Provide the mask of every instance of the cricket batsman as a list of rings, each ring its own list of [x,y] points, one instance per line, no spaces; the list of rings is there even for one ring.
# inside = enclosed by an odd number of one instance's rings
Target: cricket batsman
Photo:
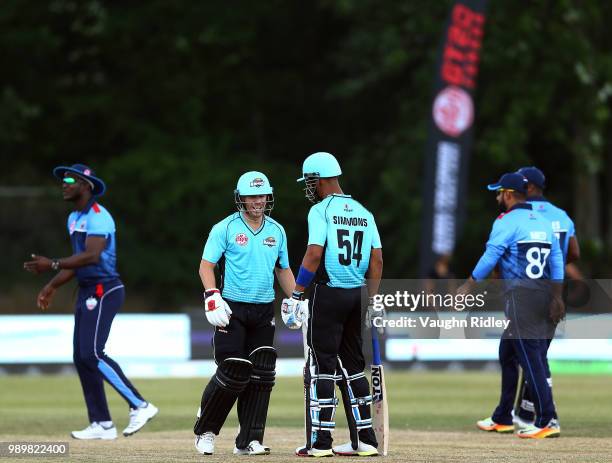
[[[308,312],[307,339],[308,352],[304,371],[306,418],[306,445],[296,449],[296,455],[318,457],[338,455],[368,456],[378,455],[377,442],[372,426],[370,405],[372,401],[368,381],[364,375],[365,361],[362,350],[361,322],[362,294],[368,274],[368,296],[374,296],[378,290],[383,266],[381,242],[373,215],[357,201],[342,191],[338,179],[342,173],[339,163],[333,155],[325,152],[317,152],[307,157],[303,164],[303,176],[297,180],[305,182],[306,197],[314,203],[308,215],[308,245],[291,298],[283,300],[282,314],[297,314],[296,319]],[[351,442],[332,448],[332,432],[335,427],[334,419],[337,403],[335,392],[336,383],[340,388],[351,435]],[[304,310],[303,291],[315,282],[308,310]]]
[[[295,279],[289,265],[286,234],[282,226],[268,215],[274,206],[273,190],[267,177],[262,172],[252,171],[244,174],[239,178],[234,195],[237,211],[212,227],[204,248],[199,273],[205,292],[205,313],[208,321],[214,326],[213,349],[217,370],[204,390],[194,429],[196,449],[203,455],[214,454],[214,442],[236,400],[240,428],[233,453],[237,455],[265,455],[270,453],[270,448],[263,445],[263,441],[270,395],[275,382],[276,351],[273,346],[275,328],[274,319],[274,273],[284,293],[290,295],[295,285]],[[219,268],[221,279],[217,282],[214,271],[215,267]]]

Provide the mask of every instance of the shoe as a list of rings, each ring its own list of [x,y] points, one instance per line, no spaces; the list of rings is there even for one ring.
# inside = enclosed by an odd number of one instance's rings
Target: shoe
[[[507,433],[514,433],[514,425],[509,425],[499,424],[493,421],[491,417],[485,419],[477,421],[477,427],[481,430],[490,432]]]
[[[523,438],[541,439],[546,438],[555,438],[560,436],[560,425],[556,419],[552,419],[546,427],[540,428],[534,425],[529,426],[528,428],[522,429],[517,432],[518,437]]]
[[[552,428],[553,429],[557,429],[560,433],[561,428],[560,427],[560,423],[558,419],[556,417],[549,422],[548,427]]]
[[[311,448],[309,449],[305,447],[300,447],[296,449],[295,454],[302,457],[332,457],[334,454],[332,449],[323,449]]]
[[[515,428],[516,432],[517,431],[533,426],[534,422],[532,421],[527,421],[523,419],[519,416],[513,416],[513,421]]]
[[[111,440],[117,438],[117,431],[115,426],[113,425],[110,427],[106,428],[97,422],[92,422],[89,426],[82,430],[78,431],[72,431],[71,435],[74,439],[85,440],[94,439]]]
[[[359,441],[357,449],[353,449],[351,441],[345,444],[333,447],[332,451],[334,454],[344,456],[378,456],[379,454],[377,448],[373,446],[360,441]]]
[[[270,454],[270,448],[261,444],[258,440],[252,440],[245,449],[240,449],[235,447],[233,451],[233,455],[266,455]]]
[[[214,455],[214,446],[215,434],[209,431],[201,435],[197,435],[195,438],[195,446],[199,453],[206,455]]]
[[[127,437],[132,435],[140,430],[149,421],[156,416],[159,410],[151,403],[146,403],[146,405],[130,410],[129,415],[129,423],[127,427],[123,430],[123,435]]]

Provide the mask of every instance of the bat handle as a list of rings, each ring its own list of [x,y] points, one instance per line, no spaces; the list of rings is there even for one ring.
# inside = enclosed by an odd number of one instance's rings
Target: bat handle
[[[371,329],[372,335],[372,345],[373,359],[373,363],[377,365],[381,365],[382,364],[381,359],[380,348],[378,336],[377,332],[375,328]]]

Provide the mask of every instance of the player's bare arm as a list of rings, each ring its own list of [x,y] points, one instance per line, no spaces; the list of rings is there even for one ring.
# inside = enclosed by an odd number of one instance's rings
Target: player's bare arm
[[[214,271],[216,264],[210,262],[204,259],[202,259],[200,263],[199,270],[199,275],[201,279],[203,285],[205,289],[216,288],[216,281]]]
[[[59,287],[63,285],[72,279],[75,275],[75,271],[70,269],[63,269],[55,276],[51,280],[48,284],[44,286],[37,296],[37,305],[40,309],[45,310],[49,307],[56,291]]]
[[[284,293],[287,297],[291,297],[292,292],[296,285],[295,280],[294,274],[290,268],[284,268],[275,267],[275,273],[280,286]]]
[[[566,261],[568,264],[576,262],[580,259],[580,247],[577,238],[573,236],[569,239],[567,256]]]
[[[380,283],[382,276],[383,265],[382,248],[373,248],[371,251],[368,270],[366,274],[368,291],[369,296],[373,296],[377,294],[379,289]]]
[[[321,246],[312,244],[308,246],[302,262],[302,267],[311,273],[315,273],[319,267],[321,260],[324,248]],[[306,288],[298,283],[295,285],[295,290],[299,292],[303,292]]]
[[[74,269],[88,265],[99,263],[100,256],[106,245],[106,238],[101,236],[91,236],[86,239],[86,247],[85,251],[71,256],[59,259],[53,259],[43,256],[32,254],[32,260],[24,263],[24,269],[35,274],[41,273],[52,270],[67,269]]]

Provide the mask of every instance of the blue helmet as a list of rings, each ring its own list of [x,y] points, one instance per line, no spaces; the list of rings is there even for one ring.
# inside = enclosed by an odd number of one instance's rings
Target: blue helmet
[[[241,197],[245,196],[268,195],[264,212],[270,212],[273,208],[274,204],[273,189],[266,175],[257,171],[250,171],[243,174],[238,180],[234,195],[235,203],[239,211],[245,211],[245,204]]]
[[[303,176],[296,181],[305,181],[305,187],[304,189],[307,199],[314,203],[318,201],[316,190],[317,183],[320,178],[331,178],[340,176],[342,173],[340,166],[337,160],[332,154],[325,152],[316,152],[307,157],[304,162],[302,170]]]
[[[302,170],[304,176],[296,180],[299,181],[304,181],[309,177],[327,178],[340,176],[342,173],[340,166],[336,158],[332,154],[325,152],[319,152],[312,154],[305,159]]]

